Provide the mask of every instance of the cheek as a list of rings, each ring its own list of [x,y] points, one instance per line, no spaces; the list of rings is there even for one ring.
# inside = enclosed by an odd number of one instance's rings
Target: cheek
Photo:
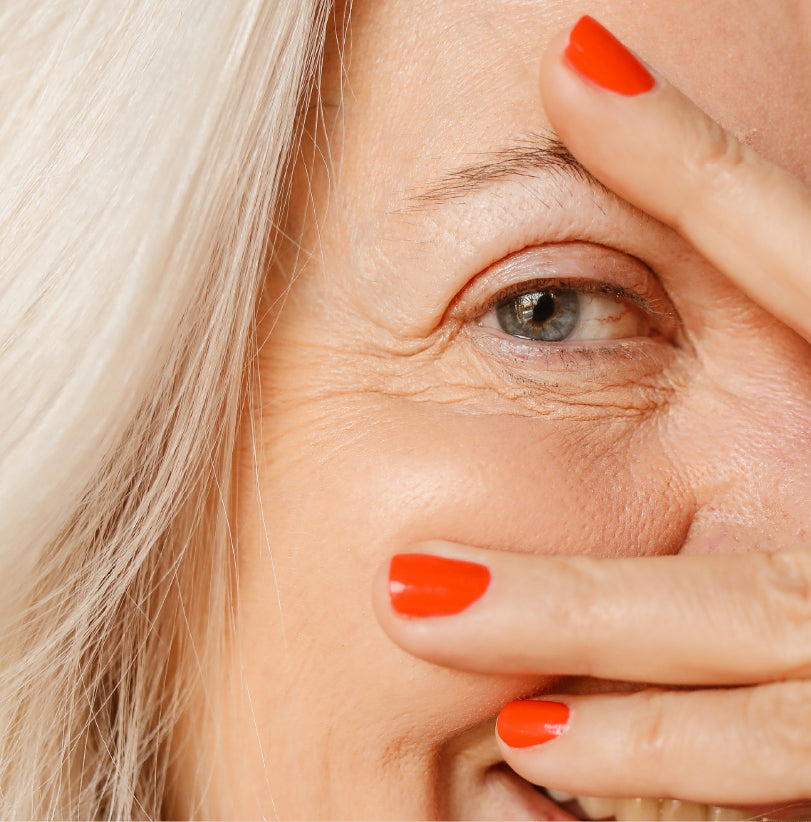
[[[327,413],[329,431],[305,424],[288,432],[274,448],[271,475],[265,477],[265,522],[272,523],[273,569],[266,559],[242,569],[249,588],[264,588],[265,627],[276,619],[277,604],[271,574],[275,573],[288,641],[287,653],[299,675],[298,696],[310,689],[318,691],[320,719],[334,723],[334,704],[342,717],[354,713],[353,734],[367,730],[371,739],[406,737],[429,745],[498,710],[500,701],[515,694],[516,681],[461,674],[436,668],[406,655],[384,638],[372,613],[370,595],[374,572],[393,553],[409,549],[422,540],[443,539],[503,550],[550,553],[618,555],[673,552],[685,536],[692,510],[677,490],[654,435],[637,418],[622,423],[578,422],[468,414],[408,401],[388,400],[383,407],[370,402],[345,417]],[[300,647],[291,647],[291,636],[306,638]],[[324,689],[324,671],[329,670],[329,689]],[[375,420],[374,424],[353,424],[350,420]],[[256,607],[264,600],[254,593]]]
[[[685,534],[693,511],[687,491],[681,488],[659,439],[659,427],[636,417],[625,420],[585,421],[461,413],[405,401],[368,414],[368,418],[386,420],[358,437],[352,437],[352,445],[324,463],[319,473],[320,496],[334,536],[366,530],[374,538],[363,551],[375,567],[390,554],[426,539],[444,539],[496,549],[522,552],[615,555],[671,552]]]
[[[704,370],[669,415],[667,437],[678,473],[691,487],[697,510],[683,553],[701,553],[791,550],[807,548],[811,521],[809,506],[811,491],[811,348],[783,330],[785,343],[780,346],[779,329],[772,329],[747,351],[744,340]]]

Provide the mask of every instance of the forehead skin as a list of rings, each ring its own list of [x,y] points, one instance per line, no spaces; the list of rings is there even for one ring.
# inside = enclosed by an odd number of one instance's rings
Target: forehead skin
[[[811,182],[808,99],[811,95],[807,56],[811,48],[811,5],[802,0],[698,2],[616,0],[600,3],[443,0],[420,2],[354,2],[345,39],[341,33],[329,42],[323,87],[325,132],[319,133],[318,161],[310,162],[298,186],[300,206],[313,188],[323,219],[329,202],[331,230],[326,238],[310,225],[310,246],[332,238],[350,258],[353,270],[367,274],[371,286],[381,256],[401,258],[420,244],[435,244],[435,261],[449,271],[481,218],[460,208],[451,217],[448,208],[434,220],[402,217],[415,195],[452,170],[467,167],[532,135],[549,132],[538,89],[540,57],[551,35],[574,22],[581,13],[593,13],[719,121],[766,156]],[[435,271],[411,277],[412,296],[436,301],[437,276]],[[295,207],[289,232],[295,237],[307,232]],[[481,248],[475,262],[487,265],[498,250]],[[496,203],[482,203],[492,221]],[[445,280],[453,292],[462,284],[457,280]],[[559,199],[559,193],[545,191],[538,195]],[[311,132],[321,131],[311,120]]]
[[[811,48],[811,6],[803,0],[775,0],[766,4],[755,0],[646,0],[612,0],[602,3],[555,0],[524,2],[513,0],[443,0],[417,3],[399,0],[384,3],[356,2],[351,11],[351,34],[346,51],[343,99],[347,117],[367,120],[378,112],[376,138],[362,140],[366,163],[394,144],[403,158],[461,158],[516,133],[542,129],[547,124],[536,89],[540,57],[551,35],[573,23],[581,13],[591,13],[724,125],[774,161],[811,181],[808,102],[811,89],[808,55]],[[327,69],[328,98],[341,74]],[[389,179],[408,180],[415,175],[405,173]]]

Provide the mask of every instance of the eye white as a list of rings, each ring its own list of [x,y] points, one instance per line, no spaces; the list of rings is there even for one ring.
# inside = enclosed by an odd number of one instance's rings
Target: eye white
[[[570,288],[534,286],[523,292],[504,299],[479,320],[479,326],[497,329],[506,335],[540,343],[579,341],[617,340],[650,335],[651,325],[643,310],[619,295],[593,293]]]

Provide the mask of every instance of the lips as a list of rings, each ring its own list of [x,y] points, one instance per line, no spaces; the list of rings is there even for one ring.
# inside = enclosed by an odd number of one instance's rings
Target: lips
[[[490,792],[499,794],[498,803],[501,818],[547,820],[616,820],[620,822],[636,820],[647,820],[653,822],[660,820],[691,820],[695,822],[712,822],[724,820],[755,820],[763,818],[741,810],[672,799],[632,798],[603,798],[580,796],[534,786],[513,772],[502,762],[492,767],[487,774],[487,787]]]
[[[558,806],[573,813],[574,818],[581,819],[606,820],[611,819],[620,821],[629,820],[692,820],[699,822],[722,820],[743,820],[756,818],[750,813],[734,809],[673,799],[629,798],[603,798],[580,796],[548,789],[544,793],[556,802]]]
[[[501,800],[503,809],[511,812],[509,816],[505,813],[503,818],[553,820],[616,820],[620,822],[639,820],[654,822],[661,820],[691,820],[695,822],[720,822],[724,820],[757,820],[779,818],[772,816],[764,817],[750,811],[673,799],[633,798],[604,798],[581,796],[534,786],[509,770],[504,762],[492,767],[489,777],[491,788],[509,792],[512,801]],[[796,818],[796,810],[793,815],[785,818]]]
[[[512,771],[502,758],[495,740],[495,716],[470,727],[446,742],[440,750],[440,770],[447,779],[446,817],[457,819],[580,820],[698,820],[704,822],[727,820],[794,819],[811,816],[811,805],[797,803],[778,809],[762,806],[743,809],[700,804],[673,798],[606,798],[577,795],[534,785]],[[560,678],[547,683],[536,696],[547,694],[554,685],[554,694],[634,691],[642,687],[637,684],[577,678]]]
[[[579,818],[558,805],[544,792],[539,790],[514,772],[503,761],[487,770],[485,781],[487,811],[496,813],[488,818],[527,820],[574,820]]]

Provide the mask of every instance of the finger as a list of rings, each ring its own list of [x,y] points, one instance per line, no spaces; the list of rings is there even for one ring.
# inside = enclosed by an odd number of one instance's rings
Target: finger
[[[543,556],[486,550],[439,542],[420,545],[421,554],[397,555],[377,579],[374,598],[379,621],[391,638],[410,653],[441,665],[478,672],[596,676],[600,678],[670,684],[741,684],[811,676],[811,552],[753,553],[744,555],[668,556],[611,559]]]
[[[799,180],[770,163],[734,138],[666,80],[651,73],[591,18],[582,18],[569,35],[555,39],[544,58],[541,85],[544,107],[556,131],[573,154],[611,190],[674,228],[750,296],[805,337],[811,339],[811,193]]]
[[[567,695],[511,703],[503,708],[497,723],[497,735],[505,761],[523,777],[534,783],[581,795],[672,798],[719,805],[787,802],[811,797],[811,742],[807,736],[811,721],[811,686],[807,683],[783,683],[731,690],[687,691],[645,690],[633,694]]]

